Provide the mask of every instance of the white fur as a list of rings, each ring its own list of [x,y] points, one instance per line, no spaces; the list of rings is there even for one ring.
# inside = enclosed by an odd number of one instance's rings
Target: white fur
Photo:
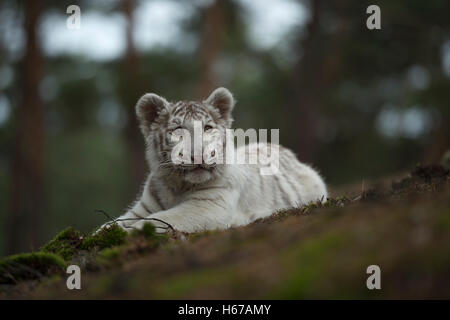
[[[213,123],[216,127],[211,134],[222,132],[232,124],[231,111],[234,105],[234,99],[228,90],[221,88],[214,91],[208,99],[192,108],[184,107],[183,103],[172,104],[154,94],[147,94],[138,102],[137,111],[143,133],[148,145],[147,154],[151,172],[147,178],[140,199],[117,222],[120,226],[129,230],[141,228],[145,223],[153,223],[159,232],[164,232],[167,225],[157,220],[148,221],[140,218],[151,218],[163,221],[171,225],[176,230],[186,232],[197,232],[207,230],[222,229],[246,225],[260,218],[268,217],[279,209],[302,206],[314,201],[325,201],[327,197],[327,189],[320,175],[310,167],[300,162],[290,150],[279,146],[278,174],[260,174],[267,164],[222,164],[212,167],[198,167],[194,169],[179,170],[175,167],[163,167],[156,151],[160,145],[162,134],[173,121],[192,131],[192,116],[187,113],[194,112],[197,119],[201,114],[203,123],[211,123],[211,118],[219,119]],[[267,144],[251,144],[238,148],[237,153],[243,152],[248,155],[257,152],[267,152]],[[165,142],[165,149],[174,147]],[[172,119],[178,114],[183,114],[176,119]]]
[[[149,186],[152,180],[159,181],[154,179],[151,174],[147,180],[140,201],[136,202],[133,208],[120,218],[130,218],[135,216],[132,211],[143,217],[156,218],[167,222],[177,230],[187,232],[194,232],[226,228],[246,225],[260,218],[268,217],[278,210],[284,208],[301,206],[317,200],[326,200],[327,196],[326,186],[320,176],[310,167],[297,161],[289,150],[285,149],[280,152],[280,158],[285,157],[290,163],[295,175],[291,172],[284,172],[291,176],[291,182],[297,181],[298,192],[294,193],[286,179],[280,179],[281,189],[285,190],[290,203],[283,203],[281,196],[269,188],[273,183],[274,176],[260,174],[259,165],[242,165],[236,164],[226,165],[223,174],[197,188],[193,188],[175,196],[167,194],[169,201],[168,205],[169,209],[160,211],[149,215],[141,202],[152,211],[159,207],[150,195]],[[130,221],[118,222],[122,227],[140,228],[149,221],[141,220],[134,223]],[[158,227],[158,231],[162,231],[166,224],[156,221],[151,222]],[[266,188],[261,188],[260,183],[266,184]],[[159,191],[166,190],[160,186]],[[285,169],[281,166],[280,173]]]

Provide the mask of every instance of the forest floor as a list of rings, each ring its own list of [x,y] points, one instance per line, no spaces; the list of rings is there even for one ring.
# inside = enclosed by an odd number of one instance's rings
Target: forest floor
[[[312,204],[306,207],[281,211],[270,218],[258,221],[248,226],[222,231],[207,232],[187,235],[172,232],[169,236],[157,236],[151,226],[131,235],[124,235],[118,227],[94,236],[84,236],[69,227],[38,252],[8,257],[0,261],[0,298],[65,299],[107,299],[111,298],[138,299],[254,299],[353,298],[450,298],[450,171],[444,167],[437,165],[415,167],[411,173],[353,187],[332,190],[333,198],[324,204]],[[77,263],[81,268],[81,290],[68,290],[66,284],[66,266]],[[381,268],[381,290],[369,290],[366,285],[367,269],[372,264]]]

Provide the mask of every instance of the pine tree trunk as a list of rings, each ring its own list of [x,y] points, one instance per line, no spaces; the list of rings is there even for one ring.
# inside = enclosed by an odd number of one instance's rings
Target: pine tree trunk
[[[322,14],[326,6],[331,4],[320,0],[312,0],[311,5],[311,14],[312,18],[307,28],[309,33],[306,38],[301,44],[303,55],[297,66],[293,69],[291,94],[294,98],[290,107],[291,111],[287,120],[289,132],[296,132],[291,143],[302,161],[313,162],[316,155],[319,139],[319,131],[322,124],[321,105],[321,100],[324,94],[330,87],[338,79],[342,65],[341,56],[342,51],[340,47],[343,40],[347,33],[348,24],[342,8],[337,5],[333,9],[338,17],[336,24],[336,31],[331,42],[324,37],[322,22]]]
[[[217,0],[207,8],[204,15],[204,24],[200,48],[199,49],[201,72],[201,77],[197,95],[199,99],[206,98],[218,84],[214,70],[214,66],[219,56],[222,47],[224,31],[225,31],[224,8],[224,4],[222,0]]]
[[[125,105],[127,116],[127,123],[125,129],[125,140],[131,157],[131,161],[132,185],[133,192],[136,192],[142,184],[145,178],[144,176],[146,171],[143,139],[140,133],[135,111],[135,105],[139,97],[145,93],[143,90],[149,90],[149,88],[141,89],[143,85],[139,70],[139,61],[133,38],[133,28],[134,22],[133,17],[133,13],[135,5],[134,0],[123,0],[123,10],[127,20],[126,39],[127,44],[123,72],[126,79],[125,83],[126,89],[124,90],[125,96],[123,100]]]
[[[8,249],[9,253],[37,248],[41,240],[45,209],[44,186],[44,144],[45,140],[43,107],[38,91],[42,73],[42,58],[37,36],[38,23],[41,12],[41,0],[26,1],[25,8],[25,25],[26,45],[25,54],[22,66],[22,101],[16,111],[16,118],[15,147],[12,166],[12,196],[8,227]]]

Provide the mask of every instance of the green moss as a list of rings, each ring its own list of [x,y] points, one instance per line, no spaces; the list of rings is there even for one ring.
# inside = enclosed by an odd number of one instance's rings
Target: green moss
[[[142,228],[138,230],[134,230],[132,234],[134,236],[142,236],[153,243],[157,246],[167,241],[169,237],[167,234],[160,234],[156,232],[156,229],[154,225],[150,223],[145,223]]]
[[[339,196],[341,197],[332,198],[328,198],[327,201],[322,204],[323,207],[342,207],[347,204],[351,202],[348,198],[344,196]]]
[[[71,227],[69,227],[61,232],[53,239],[41,248],[41,252],[54,253],[60,255],[63,259],[67,261],[71,259],[75,252],[75,250],[80,244],[82,240],[82,237],[80,232]]]
[[[45,275],[63,272],[67,266],[65,261],[58,255],[52,253],[40,252],[35,252],[31,253],[24,253],[10,256],[0,260],[0,283],[15,283],[21,280],[30,279],[38,279]]]
[[[115,246],[117,247],[107,248],[99,252],[97,258],[97,262],[101,264],[102,265],[106,266],[110,265],[113,261],[117,261],[119,258],[121,254],[123,248],[120,246]]]
[[[112,224],[109,228],[105,228],[98,232],[92,235],[86,237],[81,243],[80,248],[86,250],[90,250],[96,247],[101,250],[107,248],[123,244],[125,241],[125,237],[127,236],[127,232],[120,227],[116,224]]]
[[[278,289],[274,289],[269,298],[284,299],[299,299],[307,297],[313,297],[316,292],[315,286],[320,282],[324,275],[329,274],[329,259],[334,256],[335,252],[349,243],[349,237],[343,234],[333,232],[298,244],[288,249],[282,256],[286,268],[285,272],[288,277],[281,284]]]
[[[201,288],[207,288],[209,289],[217,287],[217,288],[234,285],[240,288],[244,289],[246,284],[245,279],[240,276],[235,270],[229,267],[220,267],[222,268],[198,270],[192,272],[188,272],[170,277],[162,282],[154,284],[154,289],[155,296],[161,299],[177,299],[189,297],[192,291],[201,290]],[[140,283],[132,283],[132,285],[138,286]]]
[[[108,260],[117,258],[120,256],[121,248],[122,247],[112,247],[114,248],[109,248],[105,249],[100,252],[99,253],[99,257]]]
[[[145,223],[142,228],[143,229],[135,230],[133,231],[133,235],[141,235],[145,237],[146,239],[150,239],[155,237],[157,235],[155,226],[153,224],[149,223]]]

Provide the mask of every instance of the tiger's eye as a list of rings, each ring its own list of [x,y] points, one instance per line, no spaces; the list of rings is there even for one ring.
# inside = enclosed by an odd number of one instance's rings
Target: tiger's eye
[[[181,126],[179,126],[173,129],[171,129],[170,128],[169,133],[172,134],[177,130],[182,129],[184,128]]]
[[[209,125],[207,125],[204,127],[204,131],[208,131],[212,129],[213,129],[213,127]]]

